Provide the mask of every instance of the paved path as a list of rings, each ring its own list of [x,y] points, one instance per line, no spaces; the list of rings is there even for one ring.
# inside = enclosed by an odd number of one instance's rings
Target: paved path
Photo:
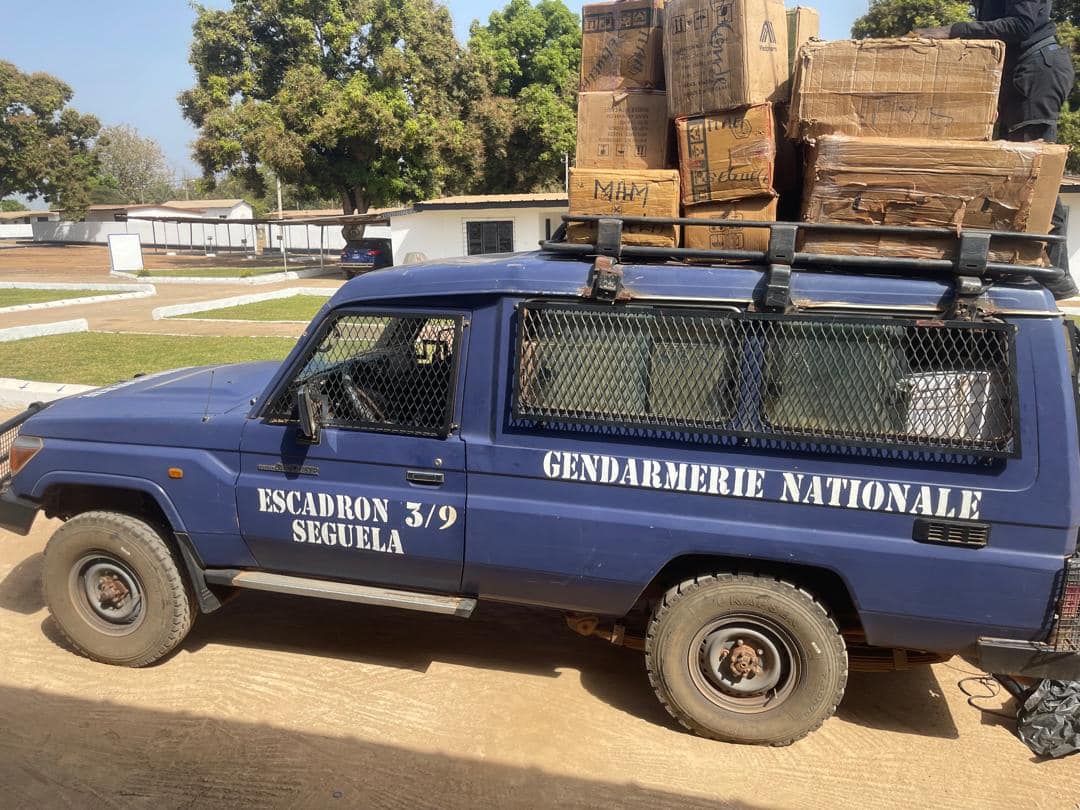
[[[298,336],[304,330],[304,324],[250,322],[244,323],[172,319],[154,321],[151,314],[156,308],[175,304],[206,301],[297,287],[336,289],[344,283],[331,268],[325,278],[312,278],[266,285],[234,284],[158,284],[156,297],[78,306],[69,306],[4,314],[1,326],[10,327],[86,318],[91,331],[114,331],[168,334],[246,336]],[[119,283],[138,283],[109,275],[107,250],[89,246],[42,247],[0,248],[0,281]],[[148,267],[186,265],[202,266],[205,262],[147,254]],[[217,264],[227,266],[240,265],[239,260],[218,257]]]

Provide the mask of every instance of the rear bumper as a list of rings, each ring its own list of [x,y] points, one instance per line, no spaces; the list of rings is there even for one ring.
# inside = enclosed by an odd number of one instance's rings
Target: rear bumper
[[[9,489],[0,494],[0,528],[22,536],[27,535],[40,508],[39,504],[16,495]]]
[[[985,638],[979,640],[977,647],[979,665],[984,671],[994,674],[1061,680],[1080,680],[1080,652],[1057,651],[1052,647],[1040,643],[1006,639],[993,639]]]

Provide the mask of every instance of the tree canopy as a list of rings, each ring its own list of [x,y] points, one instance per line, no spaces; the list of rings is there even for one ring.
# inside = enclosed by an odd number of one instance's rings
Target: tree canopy
[[[142,135],[131,125],[119,125],[102,128],[94,152],[99,165],[99,174],[92,193],[95,202],[112,203],[134,203],[163,202],[174,194],[175,173],[156,141]]]
[[[576,136],[576,105],[581,54],[580,20],[559,0],[541,0],[535,7],[527,0],[511,0],[504,9],[491,13],[487,23],[473,22],[466,57],[470,122],[479,128],[484,145],[485,160],[477,181],[480,191],[497,192],[562,188],[564,180],[564,155],[574,151]]]
[[[69,105],[73,94],[69,86],[53,76],[43,73],[25,74],[10,62],[0,61],[0,198],[13,194],[22,194],[32,199],[42,198],[51,205],[63,207],[70,214],[79,215],[90,202],[89,189],[96,170],[93,142],[100,129],[100,122],[94,116],[81,114]]]
[[[263,163],[285,182],[314,186],[337,193],[345,212],[432,195],[465,182],[471,157],[479,150],[462,120],[459,96],[461,52],[448,10],[434,0],[234,0],[231,9],[221,10],[198,6],[190,57],[198,84],[179,96],[184,115],[199,129],[194,155],[207,174],[224,171],[245,174],[254,188],[259,186],[258,166]]]
[[[971,19],[971,3],[966,0],[871,0],[867,13],[855,21],[852,31],[853,38],[901,37],[919,28],[940,27]]]

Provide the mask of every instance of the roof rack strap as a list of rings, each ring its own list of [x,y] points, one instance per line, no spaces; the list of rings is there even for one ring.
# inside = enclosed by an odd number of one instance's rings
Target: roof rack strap
[[[764,309],[786,311],[790,305],[791,266],[794,262],[799,228],[797,224],[779,223],[770,227],[770,237],[767,258],[769,269],[767,273],[763,305]]]
[[[622,237],[623,223],[622,219],[606,218],[601,218],[597,224],[596,250],[598,255],[612,257],[616,259],[620,258],[622,251]]]

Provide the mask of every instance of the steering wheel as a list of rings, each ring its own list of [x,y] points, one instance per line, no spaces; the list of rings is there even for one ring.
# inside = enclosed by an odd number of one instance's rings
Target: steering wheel
[[[353,411],[360,419],[370,422],[387,422],[385,414],[369,393],[355,383],[351,375],[346,372],[341,375],[345,395]]]

